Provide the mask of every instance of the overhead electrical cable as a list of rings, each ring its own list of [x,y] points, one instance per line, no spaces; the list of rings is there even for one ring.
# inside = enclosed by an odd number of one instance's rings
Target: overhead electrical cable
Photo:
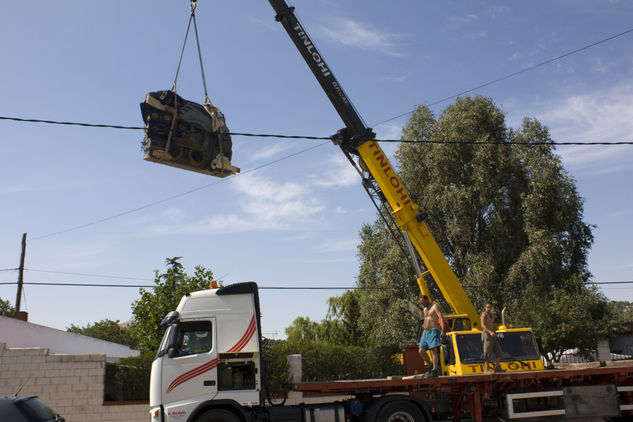
[[[458,97],[477,90],[519,75],[554,62],[570,56],[609,41],[633,32],[633,28],[584,46],[568,52],[548,60],[541,62],[537,64],[487,82],[479,85],[475,87],[447,97],[443,98],[426,105],[433,106]],[[408,115],[414,112],[415,110],[410,111],[382,121],[373,125],[375,127]]]
[[[33,269],[25,268],[24,271],[29,272],[37,272],[53,274],[58,274],[78,276],[87,277],[108,278],[113,279],[139,280],[146,281],[154,281],[152,279],[137,277],[122,276],[112,275],[92,274],[71,272],[61,271],[45,270]]]
[[[439,100],[429,105],[434,105],[484,87],[510,78],[545,65],[614,39],[629,33],[633,32],[633,28],[566,53],[535,65],[499,78],[462,92]],[[221,182],[227,179],[223,179],[214,183],[207,184],[136,208],[104,218],[31,239],[36,240],[53,236],[91,226],[139,211],[189,194],[204,189]],[[106,128],[134,130],[144,130],[144,127],[132,126],[112,125],[57,121],[36,119],[27,119],[12,117],[0,116],[0,120],[11,120],[25,122],[41,123]],[[330,137],[320,137],[308,136],[237,133],[231,133],[231,135],[242,136],[267,137],[301,139],[330,140]],[[547,144],[558,145],[633,145],[633,142],[624,141],[616,142],[547,142]],[[242,173],[246,174],[261,168],[306,152],[317,147],[312,147],[292,154]],[[376,126],[412,113],[411,111],[376,124]],[[419,142],[410,140],[376,140],[380,142]],[[442,141],[442,143],[457,143],[459,142]],[[530,143],[524,145],[536,145],[539,143]],[[441,141],[424,141],[438,143]],[[473,141],[472,143],[486,143]]]
[[[436,101],[428,105],[433,106],[476,90],[499,82],[527,72],[570,56],[609,41],[633,32],[632,28],[576,49],[537,64],[512,73],[495,79],[472,88]],[[67,122],[36,119],[28,119],[12,117],[0,116],[0,120],[11,120],[25,122],[42,123],[64,125],[73,125],[89,127],[107,128],[133,130],[144,130],[144,127],[134,126],[110,125],[73,122]],[[331,139],[323,137],[299,136],[269,135],[261,134],[229,133],[232,135],[244,136],[275,137],[280,138],[285,137],[292,138],[315,139]],[[377,126],[407,115],[414,111],[410,111],[372,125]]]
[[[225,178],[189,190],[184,192],[167,197],[144,205],[133,209],[86,223],[64,229],[44,235],[38,236],[31,238],[31,241],[37,240],[50,237],[77,230],[101,223],[146,209],[150,207],[170,201],[210,187],[229,180],[231,178]],[[320,147],[328,143],[323,142],[323,143],[303,149],[297,152],[263,164],[252,168],[234,176],[237,177],[245,175],[256,171],[262,168],[275,164],[279,162]]]
[[[57,282],[44,282],[24,281],[23,285],[71,287],[99,287],[122,288],[153,288],[158,287],[154,284],[152,285],[140,284],[122,284],[106,283],[102,284],[98,283],[79,283]],[[257,286],[261,290],[376,290],[376,287],[338,286]],[[633,284],[633,280],[631,281],[597,282],[588,284],[598,285],[617,284]],[[384,290],[388,289],[399,290],[403,289],[400,287],[380,287]],[[14,285],[18,282],[0,282],[0,285]]]
[[[108,128],[118,129],[137,130],[143,130],[145,127],[129,126],[114,125],[104,124],[96,124],[76,122],[68,122],[47,120],[37,119],[30,119],[11,117],[4,116],[0,116],[0,120],[11,120],[20,122],[41,123],[61,125],[83,126],[85,127]]]
[[[420,143],[443,144],[496,144],[519,145],[541,145],[545,144],[556,145],[572,145],[577,146],[600,145],[633,145],[633,141],[591,141],[587,142],[573,141],[550,141],[525,143],[515,142],[479,141],[459,141],[427,140],[423,141],[400,139],[375,139],[376,142],[383,143]],[[321,140],[332,140],[332,137],[300,135],[264,134],[233,132],[227,133],[232,136],[237,136],[267,138],[294,139]],[[36,122],[58,124],[78,125],[83,126],[100,127],[126,129],[145,129],[142,127],[134,127],[97,124],[62,122],[57,122],[48,120],[28,119],[24,119],[12,117],[0,116],[0,119],[21,121],[28,122]]]
[[[590,141],[586,142],[574,141],[548,141],[526,142],[498,141],[453,141],[431,140],[418,141],[414,140],[389,140],[377,139],[376,142],[391,143],[407,143],[430,144],[445,144],[468,145],[518,145],[533,146],[542,145],[565,146],[574,146],[617,145],[633,145],[633,141]]]

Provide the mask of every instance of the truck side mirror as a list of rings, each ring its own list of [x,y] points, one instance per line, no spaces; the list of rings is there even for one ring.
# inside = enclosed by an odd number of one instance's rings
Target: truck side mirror
[[[172,346],[173,347],[169,347],[168,350],[167,354],[169,358],[174,358],[178,356],[178,353],[176,348]]]
[[[170,311],[164,318],[161,323],[161,327],[166,327],[173,324],[179,320],[179,313],[176,311]]]

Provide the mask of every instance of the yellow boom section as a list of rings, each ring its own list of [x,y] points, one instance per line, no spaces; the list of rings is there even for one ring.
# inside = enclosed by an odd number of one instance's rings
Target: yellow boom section
[[[466,314],[471,321],[472,327],[479,327],[479,316],[436,241],[423,221],[419,222],[416,218],[419,212],[418,207],[412,200],[378,143],[373,140],[364,143],[357,150],[361,157],[391,206],[396,222],[401,230],[407,234],[448,303],[456,313]],[[420,278],[418,282],[422,294],[428,295],[428,288],[424,279]]]

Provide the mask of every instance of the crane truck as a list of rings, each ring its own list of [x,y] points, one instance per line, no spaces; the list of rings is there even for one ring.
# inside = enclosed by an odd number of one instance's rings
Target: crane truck
[[[347,396],[348,400],[330,401],[326,399],[317,404],[267,405],[262,393],[262,378],[266,376],[262,362],[262,337],[258,288],[255,282],[242,283],[186,294],[176,309],[168,314],[163,321],[166,331],[151,369],[150,394],[150,417],[152,422],[186,421],[191,422],[348,422],[422,422],[448,415],[454,420],[464,416],[479,422],[485,415],[502,415],[511,418],[633,415],[633,367],[609,367],[578,370],[545,371],[532,329],[499,327],[505,373],[484,375],[479,316],[426,224],[424,212],[414,203],[375,139],[374,133],[365,125],[323,58],[285,0],[268,0],[280,21],[345,124],[332,138],[362,177],[363,185],[378,208],[392,210],[385,218],[392,219],[402,233],[402,239],[417,274],[417,280],[421,293],[430,296],[426,277],[432,277],[454,312],[446,315],[449,331],[441,353],[441,377],[433,379],[410,377],[390,379],[295,383],[289,387],[305,396]],[[421,272],[414,249],[421,258],[427,270]]]

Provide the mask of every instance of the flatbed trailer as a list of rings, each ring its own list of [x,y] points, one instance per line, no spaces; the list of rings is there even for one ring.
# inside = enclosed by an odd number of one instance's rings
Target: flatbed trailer
[[[449,417],[453,420],[467,418],[478,422],[489,416],[500,416],[511,419],[562,417],[621,417],[625,420],[633,420],[633,361],[628,361],[619,366],[610,366],[587,368],[497,373],[490,375],[443,376],[431,379],[414,376],[400,378],[293,383],[290,387],[291,391],[301,392],[304,397],[335,396],[369,396],[391,394],[408,394],[430,404],[433,418]]]

